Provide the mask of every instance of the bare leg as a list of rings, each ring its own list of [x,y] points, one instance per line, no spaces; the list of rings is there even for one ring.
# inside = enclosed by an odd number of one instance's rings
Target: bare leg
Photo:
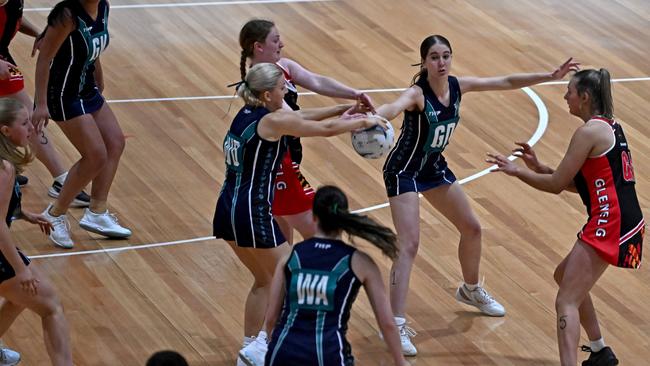
[[[274,216],[274,218],[278,224],[279,227],[289,245],[293,245],[293,228],[285,218],[285,216]]]
[[[458,250],[458,254],[464,281],[469,284],[477,284],[479,281],[479,271],[481,256],[481,226],[468,201],[467,197],[457,182],[450,185],[445,185],[423,192],[424,197],[457,228],[460,233],[460,240]]]
[[[91,194],[91,203],[90,207],[91,211],[98,213],[102,213],[106,211],[106,204],[109,192],[117,170],[121,156],[125,147],[125,140],[124,135],[115,116],[106,102],[99,110],[93,114],[94,119],[101,134],[106,151],[107,160],[100,172],[93,179]]]
[[[292,247],[283,244],[277,247],[265,249],[245,248],[239,247],[233,242],[227,242],[241,261],[250,271],[254,277],[254,282],[248,294],[245,306],[244,331],[244,336],[256,336],[263,325],[271,282],[277,263],[289,253]]]
[[[561,366],[575,366],[577,362],[577,350],[580,334],[580,323],[579,308],[587,297],[590,290],[608,266],[606,262],[600,258],[593,248],[578,239],[572,250],[567,257],[564,273],[556,299],[557,322],[557,333],[560,352]]]
[[[57,216],[65,213],[77,194],[92,180],[101,172],[107,160],[107,153],[102,136],[98,127],[91,115],[87,114],[62,122],[58,123],[59,126],[70,141],[81,154],[81,159],[74,164],[70,169],[65,183],[62,188],[58,198],[51,210],[52,215]]]
[[[392,217],[396,230],[398,239],[399,253],[398,258],[394,260],[391,269],[389,281],[390,291],[390,299],[392,310],[394,315],[400,317],[405,317],[406,304],[412,267],[419,247],[419,198],[415,191],[389,198]]]
[[[587,334],[589,341],[596,341],[602,338],[602,334],[598,323],[597,316],[590,294],[588,293],[579,308],[580,323]],[[564,275],[564,271],[569,257],[567,256],[558,266],[555,271],[554,276],[556,283],[560,284]]]
[[[282,216],[280,216],[284,222],[280,224],[281,229],[284,235],[285,231],[285,227],[282,225],[288,225],[288,230],[291,230],[290,238],[285,237],[288,241],[293,239],[293,234],[292,230],[295,229],[299,232],[303,239],[304,240],[310,238],[314,236],[316,231],[316,227],[315,223],[313,219],[313,214],[311,208],[298,214]],[[293,240],[289,242],[293,245]]]
[[[35,312],[41,317],[45,344],[49,356],[53,365],[58,366],[72,366],[72,355],[70,345],[70,340],[68,327],[61,304],[51,284],[47,278],[43,277],[33,264],[29,267],[34,275],[39,281],[38,286],[38,294],[34,296],[23,291],[21,285],[15,278],[5,281],[0,284],[0,295],[17,306],[27,308]]]
[[[5,300],[2,305],[0,309],[0,336],[1,338],[10,327],[18,316],[26,308],[16,304],[8,300]]]

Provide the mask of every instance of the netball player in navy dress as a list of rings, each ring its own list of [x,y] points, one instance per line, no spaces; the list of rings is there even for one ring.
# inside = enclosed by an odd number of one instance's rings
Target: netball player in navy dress
[[[25,308],[32,310],[42,318],[43,336],[52,365],[72,366],[72,359],[68,328],[62,307],[49,280],[42,275],[22,252],[15,247],[9,233],[9,227],[12,221],[20,218],[40,226],[43,232],[48,233],[52,226],[43,215],[27,212],[21,209],[21,198],[20,189],[15,180],[15,172],[21,172],[25,164],[31,160],[31,155],[28,150],[22,150],[29,145],[29,136],[34,130],[27,110],[20,101],[9,98],[0,98],[0,137],[2,149],[0,149],[0,215],[6,219],[0,226],[0,296],[5,299],[0,310],[0,338]]]
[[[92,180],[91,202],[80,222],[80,226],[86,230],[111,238],[128,238],[132,232],[119,224],[116,217],[108,212],[107,198],[125,145],[124,135],[113,113],[101,94],[103,87],[103,76],[99,57],[109,44],[108,23],[109,6],[107,0],[64,0],[55,6],[48,17],[48,26],[44,32],[36,67],[36,83],[34,123],[40,126],[48,121],[48,115],[56,122],[81,155],[81,159],[73,165],[57,200],[44,211],[54,228],[49,238],[56,245],[67,249],[73,246],[66,214],[74,197]]]
[[[571,114],[583,120],[584,124],[575,131],[565,156],[555,170],[538,162],[534,152],[528,145],[521,144],[518,150],[529,169],[521,167],[500,155],[489,154],[488,162],[499,165],[495,170],[514,176],[533,187],[546,192],[557,193],[567,190],[579,193],[587,209],[588,220],[580,231],[573,248],[555,270],[554,277],[560,287],[556,299],[557,331],[562,365],[576,365],[581,322],[590,340],[590,346],[583,348],[591,352],[589,359],[583,362],[583,366],[604,366],[617,365],[618,361],[610,347],[605,346],[592,300],[589,293],[591,289],[609,265],[625,268],[638,268],[641,262],[645,223],[635,190],[635,178],[631,154],[622,126],[613,119],[613,106],[609,71],[589,69],[576,73],[569,83],[565,97]]]
[[[242,262],[254,276],[254,283],[248,295],[245,308],[244,335],[251,338],[261,329],[268,296],[268,289],[273,272],[279,259],[290,250],[271,212],[275,179],[280,161],[286,150],[285,136],[330,136],[360,128],[376,125],[378,119],[345,117],[321,122],[316,122],[345,112],[352,113],[360,108],[346,105],[297,111],[282,110],[286,88],[282,71],[276,64],[263,63],[253,66],[238,89],[238,94],[247,103],[236,116],[227,133],[223,144],[226,166],[226,175],[217,204],[213,223],[214,235],[227,241]]]
[[[9,51],[9,45],[18,31],[32,37],[36,37],[40,34],[37,29],[23,17],[23,0],[8,0],[5,5],[0,6],[0,97],[8,97],[20,100],[28,109],[31,113],[33,109],[33,103],[30,97],[24,89],[24,77]],[[35,155],[46,167],[54,179],[52,185],[48,191],[48,196],[57,197],[65,180],[67,173],[58,154],[54,148],[51,140],[46,133],[45,128],[32,134],[30,146]],[[89,196],[83,190],[75,198],[73,205],[79,207],[87,207],[90,200]],[[27,177],[19,178],[19,182],[26,185]]]
[[[569,60],[552,73],[526,74],[514,74],[509,76],[485,78],[451,76],[452,49],[448,40],[439,34],[425,38],[420,47],[421,70],[414,78],[413,85],[394,102],[377,108],[377,113],[390,120],[404,111],[404,120],[401,133],[395,146],[388,156],[383,169],[385,183],[390,204],[392,217],[397,231],[400,253],[392,267],[389,281],[391,303],[396,322],[399,326],[404,354],[412,356],[418,352],[409,338],[415,333],[405,325],[406,300],[411,270],[419,245],[419,193],[460,231],[459,256],[464,283],[457,289],[456,296],[458,301],[478,307],[484,314],[492,316],[505,316],[505,309],[479,285],[479,267],[481,255],[481,226],[469,203],[467,198],[442,154],[459,122],[459,109],[462,97],[466,93],[474,91],[501,90],[514,89],[560,78],[578,65]]]
[[[314,73],[306,69],[295,61],[282,56],[281,51],[284,46],[277,28],[271,20],[254,19],[247,22],[242,28],[239,35],[239,41],[241,48],[240,69],[242,81],[246,74],[246,62],[250,60],[250,66],[263,62],[275,63],[282,68],[287,86],[284,108],[294,110],[300,109],[297,103],[298,95],[296,85],[303,87],[318,94],[332,97],[359,100],[372,110],[372,103],[368,95],[345,85],[332,78]],[[278,221],[287,240],[292,243],[292,233],[294,228],[305,238],[311,237],[315,229],[311,213],[314,191],[299,169],[302,161],[302,146],[298,137],[287,138],[288,148],[281,161],[276,180],[275,197],[273,204],[273,213]]]
[[[316,236],[295,245],[290,253],[276,267],[264,329],[251,344],[240,352],[240,359],[249,366],[309,366],[330,365],[353,366],[355,361],[346,335],[352,306],[361,286],[365,288],[395,366],[409,365],[402,355],[398,331],[394,322],[379,269],[371,257],[356,248],[342,241],[342,233],[360,237],[379,248],[384,254],[393,259],[397,256],[396,237],[392,231],[366,216],[350,213],[346,196],[338,187],[325,186],[318,189],[314,199],[313,214],[317,224]],[[267,349],[267,332],[272,331],[272,337]]]

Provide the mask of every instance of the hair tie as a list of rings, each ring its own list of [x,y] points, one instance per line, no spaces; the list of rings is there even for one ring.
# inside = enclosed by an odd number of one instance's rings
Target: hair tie
[[[338,214],[337,210],[338,212],[338,203],[334,203],[331,210],[332,214],[336,215]]]
[[[248,83],[246,82],[248,81],[243,80],[227,85],[227,87],[233,87],[233,85],[236,89],[240,87],[239,86],[243,84],[248,88]]]

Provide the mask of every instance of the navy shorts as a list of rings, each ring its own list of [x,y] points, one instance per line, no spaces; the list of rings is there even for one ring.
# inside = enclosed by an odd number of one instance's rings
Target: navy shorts
[[[1,251],[0,252],[0,283],[15,277],[15,271],[14,269]],[[17,251],[23,262],[26,266],[30,264],[30,260],[24,255],[20,249],[16,248]]]
[[[213,221],[213,235],[217,238],[235,242],[237,246],[244,247],[264,249],[276,247],[286,242],[286,240],[281,231],[279,226],[270,213],[270,208],[250,207],[247,203],[232,205],[232,199],[227,191],[223,191],[218,200]]]
[[[48,109],[52,120],[59,122],[69,120],[79,116],[95,112],[101,108],[105,101],[97,87],[87,88],[77,95],[71,96],[59,95],[54,91],[48,91]]]
[[[392,197],[409,192],[422,192],[447,184],[453,184],[457,179],[452,171],[447,167],[440,171],[426,172],[428,171],[421,171],[417,173],[409,172],[396,172],[384,171],[384,181],[388,197]]]

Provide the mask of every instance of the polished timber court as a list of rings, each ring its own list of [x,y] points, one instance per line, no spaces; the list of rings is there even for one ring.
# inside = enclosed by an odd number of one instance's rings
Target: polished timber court
[[[239,80],[238,30],[251,17],[274,19],[285,43],[284,54],[317,73],[331,76],[353,87],[368,90],[376,105],[394,100],[416,72],[421,40],[431,34],[443,34],[451,41],[454,54],[452,74],[464,76],[491,76],[509,73],[551,71],[571,55],[588,67],[607,67],[618,82],[614,84],[615,116],[624,126],[633,154],[639,200],[647,216],[650,199],[650,102],[650,4],[644,0],[441,1],[425,0],[241,1],[160,3],[173,0],[114,0],[110,18],[111,45],[101,58],[106,82],[105,94],[127,137],[127,146],[109,199],[111,210],[135,233],[128,241],[105,240],[78,228],[83,211],[72,208],[70,215],[76,246],[70,251],[54,248],[37,228],[18,221],[12,228],[12,237],[55,284],[70,324],[75,365],[143,365],[150,354],[161,349],[176,349],[194,365],[234,365],[242,337],[244,300],[252,278],[224,241],[211,239],[213,209],[224,176],[223,137],[241,103],[225,85]],[[457,254],[458,235],[454,227],[426,203],[421,203],[421,245],[411,280],[407,310],[419,356],[410,360],[413,365],[559,365],[555,328],[553,269],[569,251],[587,215],[578,195],[566,193],[556,196],[539,192],[501,174],[488,174],[467,180],[463,187],[483,226],[482,272],[486,288],[508,309],[505,318],[488,318],[453,299],[461,277]],[[534,140],[539,159],[555,167],[564,153],[572,133],[582,121],[570,116],[563,97],[567,83],[553,83],[524,90],[468,94],[463,97],[461,122],[445,155],[458,178],[470,177],[489,167],[483,163],[486,151],[509,152],[515,140]],[[646,265],[635,271],[609,268],[592,291],[606,342],[614,348],[622,365],[645,365],[650,357],[650,274]],[[303,173],[314,187],[330,182],[344,189],[354,210],[386,203],[380,160],[365,160],[354,153],[348,134],[337,137],[304,139]],[[358,365],[391,365],[364,292],[354,306],[348,335]],[[23,353],[22,365],[48,365],[38,317],[26,311],[3,338],[5,344]],[[24,191],[23,207],[41,212],[50,200],[46,194],[52,178],[37,161],[26,171],[31,181]],[[26,76],[27,90],[33,93],[35,59],[29,58],[32,39],[18,34],[11,51]],[[52,1],[25,1],[25,18],[42,27]],[[53,122],[47,128],[68,165],[79,156]],[[323,97],[301,96],[298,102],[305,108],[342,102]],[[389,208],[379,206],[366,213],[392,227]],[[370,251],[386,276],[390,263],[375,250]],[[401,116],[392,121],[397,130],[401,124]]]

